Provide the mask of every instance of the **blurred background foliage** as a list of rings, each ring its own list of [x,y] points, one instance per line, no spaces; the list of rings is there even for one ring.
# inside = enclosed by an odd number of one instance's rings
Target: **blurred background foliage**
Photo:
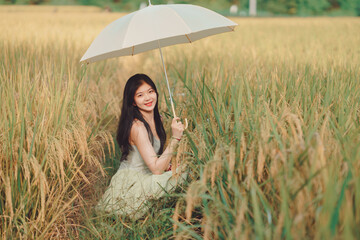
[[[257,16],[325,16],[360,16],[360,0],[253,0],[257,2]],[[97,6],[103,8],[108,11],[134,11],[147,4],[148,0],[0,0],[0,4],[20,4],[24,5],[28,4],[35,5],[78,5]],[[183,3],[199,5],[206,7],[226,15],[231,15],[248,16],[249,4],[250,0],[151,0],[152,4],[177,3]],[[237,5],[237,12],[230,14],[230,8],[232,5]]]

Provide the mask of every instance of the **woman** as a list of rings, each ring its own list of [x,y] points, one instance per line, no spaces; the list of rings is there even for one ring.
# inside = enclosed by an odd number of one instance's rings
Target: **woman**
[[[145,74],[136,74],[130,78],[127,82],[124,90],[122,110],[117,133],[117,141],[122,151],[121,163],[118,171],[112,178],[109,186],[99,203],[98,208],[111,212],[128,215],[136,219],[142,216],[148,207],[146,200],[150,198],[159,198],[164,192],[172,189],[176,185],[176,180],[172,178],[170,162],[172,155],[182,136],[184,130],[184,126],[176,116],[172,121],[172,137],[167,147],[163,151],[166,139],[166,135],[158,109],[158,93],[155,85],[151,79]],[[183,179],[186,174],[182,174]]]

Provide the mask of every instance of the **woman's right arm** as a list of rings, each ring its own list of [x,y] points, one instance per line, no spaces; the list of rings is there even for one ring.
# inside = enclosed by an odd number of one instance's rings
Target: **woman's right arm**
[[[149,139],[147,131],[143,123],[139,122],[134,123],[131,129],[130,137],[132,141],[135,145],[139,151],[141,156],[146,164],[153,174],[162,174],[168,167],[172,156],[179,141],[178,139],[181,139],[184,130],[184,126],[181,122],[177,122],[180,118],[174,118],[171,125],[172,131],[172,137],[168,145],[160,157],[158,157],[153,148]]]

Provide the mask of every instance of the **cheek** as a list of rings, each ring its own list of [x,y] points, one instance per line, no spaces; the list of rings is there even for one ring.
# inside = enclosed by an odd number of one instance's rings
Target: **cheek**
[[[134,98],[134,103],[133,104],[134,106],[138,105],[140,100],[139,97],[135,97],[137,98]]]

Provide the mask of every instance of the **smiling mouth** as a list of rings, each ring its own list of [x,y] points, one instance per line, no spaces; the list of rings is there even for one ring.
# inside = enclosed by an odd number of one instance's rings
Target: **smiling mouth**
[[[144,105],[149,107],[150,106],[152,106],[152,102],[148,103]]]

